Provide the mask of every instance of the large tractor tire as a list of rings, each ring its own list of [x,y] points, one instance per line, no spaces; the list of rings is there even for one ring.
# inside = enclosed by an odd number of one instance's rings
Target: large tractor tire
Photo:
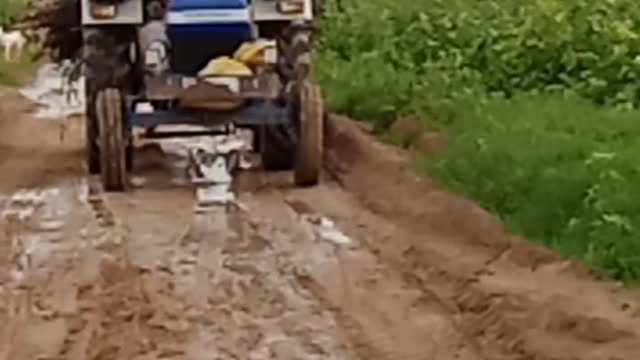
[[[325,115],[324,110],[324,104],[320,87],[305,80],[299,88],[299,92],[294,104],[290,122],[281,125],[264,127],[261,150],[264,168],[271,171],[284,171],[293,169],[294,183],[298,186],[315,186],[319,181],[322,167],[323,155],[323,140]]]
[[[101,159],[99,143],[100,132],[96,110],[96,102],[98,94],[102,91],[111,88],[118,89],[125,93],[134,87],[136,79],[134,65],[131,58],[131,45],[135,40],[135,28],[126,26],[101,26],[83,28],[83,39],[86,83],[86,123],[85,127],[86,137],[86,162],[90,174],[99,174],[101,170]],[[131,156],[132,150],[128,149],[127,164],[130,168],[132,161]]]
[[[300,98],[299,119],[300,123],[299,138],[296,151],[294,170],[294,181],[297,186],[315,186],[319,181],[322,167],[323,155],[324,109],[324,105],[320,88],[306,81],[300,89]]]
[[[277,33],[280,61],[278,65],[278,73],[284,86],[281,96],[281,101],[289,105],[292,110],[287,123],[263,127],[259,132],[262,157],[264,169],[268,171],[294,171],[294,182],[299,186],[307,186],[314,185],[318,182],[322,158],[322,134],[324,115],[324,107],[319,88],[310,84],[309,79],[311,68],[311,29],[308,24],[296,24],[281,28]]]
[[[273,125],[269,125],[261,127],[258,132],[260,148],[262,158],[263,168],[267,171],[288,171],[293,169],[295,160],[295,153],[298,140],[297,127],[292,123]]]
[[[99,92],[96,97],[96,110],[99,138],[98,142],[101,168],[101,178],[103,187],[105,191],[122,191],[126,190],[128,180],[127,169],[127,157],[128,135],[124,125],[124,102],[119,89],[111,88]]]

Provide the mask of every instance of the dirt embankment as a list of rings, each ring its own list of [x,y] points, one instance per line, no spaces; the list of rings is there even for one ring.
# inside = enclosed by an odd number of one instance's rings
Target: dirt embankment
[[[82,142],[83,124],[81,118],[63,119],[38,119],[30,116],[29,112],[36,107],[13,89],[0,88],[0,191],[5,192],[21,187],[32,187],[47,184],[66,176],[81,176],[83,163]]]
[[[343,224],[355,233],[360,233],[370,250],[401,273],[402,277],[451,314],[457,328],[471,340],[485,359],[630,359],[640,356],[640,313],[636,297],[610,282],[600,280],[581,264],[562,259],[549,251],[508,235],[497,220],[470,200],[446,192],[430,179],[416,176],[412,171],[407,154],[393,147],[381,144],[350,120],[334,116],[328,135],[328,167],[342,186],[370,211],[360,213],[361,223],[352,220]]]
[[[2,219],[0,241],[0,323],[7,324],[0,332],[0,360],[34,359],[38,354],[60,359],[401,359],[634,360],[640,358],[640,320],[637,301],[611,283],[597,279],[582,267],[508,235],[494,218],[468,200],[443,192],[434,182],[413,173],[405,152],[380,143],[350,120],[332,116],[327,134],[327,179],[314,189],[291,189],[287,174],[243,173],[238,177],[238,195],[245,209],[226,212],[194,214],[191,188],[150,182],[129,194],[110,195],[95,193],[88,200],[84,191],[59,185],[58,192],[44,199],[24,221]],[[16,189],[16,185],[33,186],[68,181],[77,185],[82,172],[82,127],[70,131],[61,145],[57,123],[34,119],[3,101],[4,117],[0,121],[0,193]],[[350,238],[350,244],[338,245],[317,229],[325,216]],[[164,179],[160,165],[151,176],[145,169],[150,156],[142,152],[136,160],[137,175]],[[3,210],[31,204],[2,202]],[[63,224],[51,231],[51,216]],[[174,161],[155,154],[153,162]]]

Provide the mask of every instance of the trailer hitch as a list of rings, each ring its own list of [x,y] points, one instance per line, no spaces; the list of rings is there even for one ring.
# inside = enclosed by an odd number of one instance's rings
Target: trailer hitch
[[[251,150],[251,142],[233,133],[223,137],[222,141],[215,143],[213,147],[195,146],[189,149],[189,163],[187,171],[192,183],[196,185],[196,195],[199,207],[204,207],[233,204],[237,202],[232,190],[233,174],[237,169],[247,169],[253,165],[246,159]]]

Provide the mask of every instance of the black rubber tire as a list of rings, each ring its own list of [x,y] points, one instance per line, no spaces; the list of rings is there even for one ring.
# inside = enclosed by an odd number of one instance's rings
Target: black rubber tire
[[[96,113],[96,99],[99,92],[108,88],[121,89],[125,94],[127,90],[134,88],[137,78],[134,74],[134,68],[130,56],[130,47],[136,36],[135,28],[128,26],[99,26],[83,28],[83,38],[86,86],[86,122],[85,126],[86,138],[86,160],[89,174],[97,174],[101,172],[100,151],[98,144],[99,132]],[[132,163],[131,158],[127,162]]]
[[[127,188],[128,177],[127,170],[127,151],[128,143],[127,138],[128,134],[124,126],[124,102],[119,89],[111,88],[99,92],[96,97],[96,111],[98,127],[101,170],[101,178],[104,191],[112,192],[123,191]]]
[[[298,129],[292,124],[265,126],[258,131],[258,135],[261,136],[260,147],[264,171],[288,171],[294,169],[295,155],[298,140]]]
[[[302,84],[300,91],[300,105],[299,109],[300,129],[299,141],[297,143],[296,156],[294,168],[294,181],[296,185],[304,187],[317,185],[320,179],[322,169],[323,157],[324,113],[324,105],[321,91],[319,86],[310,83],[307,81]]]
[[[300,137],[299,108],[299,92],[301,84],[306,80],[310,72],[310,43],[311,39],[309,27],[305,26],[288,25],[279,29],[276,36],[278,40],[278,50],[280,54],[280,61],[277,68],[281,81],[284,86],[280,101],[289,105],[292,110],[287,123],[263,127],[257,132],[260,137],[260,151],[262,156],[263,168],[268,171],[287,171],[295,169],[296,154]]]

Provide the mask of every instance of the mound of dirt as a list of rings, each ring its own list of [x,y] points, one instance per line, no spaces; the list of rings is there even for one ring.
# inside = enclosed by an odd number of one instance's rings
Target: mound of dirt
[[[412,167],[409,153],[397,147],[379,142],[372,134],[366,132],[349,118],[333,115],[327,126],[326,143],[326,166],[329,172],[348,189],[355,192],[373,211],[402,224],[415,231],[433,234],[442,237],[452,238],[495,256],[507,249],[514,250],[513,257],[520,265],[535,268],[541,265],[562,260],[559,256],[545,248],[531,244],[522,239],[515,238],[506,233],[504,227],[497,218],[468,198],[449,193],[431,178],[417,175]]]
[[[635,359],[640,352],[640,321],[623,305],[632,294],[615,291],[616,285],[599,279],[581,263],[564,259],[550,251],[508,234],[498,219],[469,199],[448,193],[432,179],[414,174],[409,153],[395,147],[381,143],[350,119],[335,115],[330,117],[326,132],[326,168],[331,175],[375,215],[362,226],[367,228],[390,220],[396,227],[368,245],[387,263],[402,271],[403,276],[427,294],[439,298],[458,320],[459,329],[475,341],[487,359]],[[382,231],[380,225],[375,226],[378,233]]]

